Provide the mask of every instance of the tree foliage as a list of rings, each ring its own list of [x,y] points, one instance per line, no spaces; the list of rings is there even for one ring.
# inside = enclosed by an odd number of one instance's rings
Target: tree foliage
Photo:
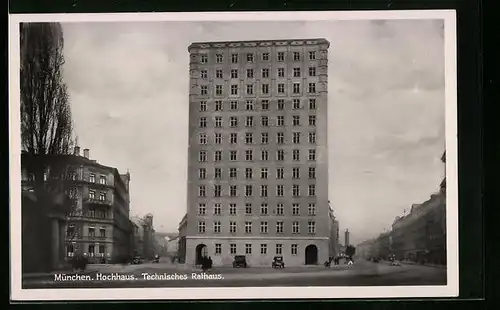
[[[350,257],[355,255],[356,248],[354,246],[350,245],[349,245],[346,247],[345,254]]]

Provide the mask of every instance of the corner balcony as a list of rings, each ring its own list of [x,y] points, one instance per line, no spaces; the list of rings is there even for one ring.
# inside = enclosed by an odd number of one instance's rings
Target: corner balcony
[[[87,204],[93,205],[108,206],[112,206],[112,201],[108,199],[104,199],[92,198],[88,197],[83,199],[83,202]]]

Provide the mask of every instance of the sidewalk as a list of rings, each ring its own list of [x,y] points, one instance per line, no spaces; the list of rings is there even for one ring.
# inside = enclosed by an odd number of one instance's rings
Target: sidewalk
[[[408,261],[399,261],[401,264],[412,265],[427,267],[431,267],[438,268],[446,269],[448,267],[445,265],[427,264],[421,264],[416,262]]]

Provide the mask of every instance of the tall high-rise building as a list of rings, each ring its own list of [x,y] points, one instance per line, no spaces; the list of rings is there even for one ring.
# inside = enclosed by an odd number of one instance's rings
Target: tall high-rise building
[[[350,239],[349,241],[350,233],[348,230],[349,229],[346,229],[345,234],[345,246],[348,247],[346,246],[350,245]]]
[[[328,259],[329,249],[328,164],[327,131],[328,41],[324,39],[304,39],[297,40],[246,41],[194,43],[190,45],[189,150],[187,213],[182,229],[186,264],[199,263],[201,256],[211,256],[214,265],[231,265],[235,255],[245,255],[249,265],[270,265],[274,256],[282,255],[286,265],[316,264]]]

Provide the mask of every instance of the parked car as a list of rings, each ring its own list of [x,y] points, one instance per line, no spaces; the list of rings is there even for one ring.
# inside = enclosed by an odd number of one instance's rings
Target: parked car
[[[243,268],[247,268],[246,256],[244,255],[236,255],[234,258],[233,264],[233,268],[238,268],[242,267]]]
[[[392,266],[401,266],[401,263],[399,261],[395,260],[394,260],[389,264]]]
[[[285,264],[282,256],[274,256],[272,264],[272,268],[284,268],[285,266]]]

